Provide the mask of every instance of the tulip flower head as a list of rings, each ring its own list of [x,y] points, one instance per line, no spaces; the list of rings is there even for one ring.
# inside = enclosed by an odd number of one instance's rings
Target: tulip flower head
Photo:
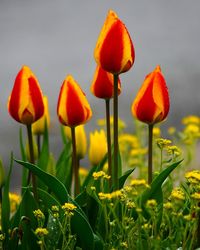
[[[108,72],[104,70],[99,66],[97,66],[95,72],[94,78],[91,87],[91,91],[96,97],[104,99],[109,99],[113,97],[113,82],[114,82],[113,78],[114,78],[113,74]],[[121,84],[119,78],[118,79],[118,94],[122,93],[121,92]]]
[[[105,132],[104,130],[97,131],[97,130],[93,132],[95,133],[90,133],[90,140],[89,155],[89,159],[92,165],[96,165],[99,164],[107,152],[107,142]]]
[[[33,134],[35,134],[40,135],[44,133],[45,129],[45,122],[48,128],[50,124],[50,119],[48,107],[48,100],[46,96],[43,96],[44,108],[44,113],[42,117],[34,123],[33,122],[32,129]]]
[[[127,29],[120,19],[118,17],[114,11],[110,10],[105,21],[99,36],[94,53],[94,56],[97,63],[99,65],[105,70],[114,74],[119,74],[128,71],[134,63],[135,57],[134,47]]]
[[[59,120],[62,124],[66,126],[73,127],[86,123],[91,117],[92,116],[92,112],[89,104],[87,100],[85,95],[82,90],[79,86],[77,82],[73,79],[73,77],[69,75],[64,81],[61,87],[57,107],[57,113]]]
[[[154,124],[162,121],[167,117],[169,110],[169,96],[168,91],[164,77],[162,74],[160,66],[157,66],[153,72],[147,75],[142,86],[141,87],[132,105],[132,112],[135,117],[139,120],[145,123],[150,124]]]
[[[86,135],[84,127],[84,125],[80,125],[76,127],[76,131],[75,135],[76,141],[76,151],[78,159],[82,159],[86,155],[87,147],[87,142]],[[71,131],[70,127],[66,126],[65,125],[64,130],[65,134],[67,138],[71,141],[72,140]]]
[[[15,80],[14,86],[8,101],[8,110],[11,116],[17,121],[24,124],[29,125],[41,118],[44,112],[43,96],[37,79],[33,73],[28,66],[23,66],[21,70],[19,72]]]

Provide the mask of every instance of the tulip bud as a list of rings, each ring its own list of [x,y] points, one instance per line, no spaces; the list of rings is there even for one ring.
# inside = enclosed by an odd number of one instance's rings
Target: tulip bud
[[[114,11],[110,10],[105,21],[99,36],[94,53],[94,56],[97,63],[99,65],[105,70],[114,74],[119,74],[128,71],[134,63],[135,55],[134,48],[128,31],[125,26],[122,22],[118,17]]]
[[[87,145],[86,133],[85,132],[84,125],[81,125],[77,126],[75,131],[76,131],[75,135],[76,141],[76,152],[78,159],[82,159],[86,155]],[[72,140],[71,132],[71,128],[66,126],[64,127],[64,131],[66,135],[69,140]]]
[[[106,136],[104,130],[97,131],[97,130],[93,132],[95,133],[90,133],[90,140],[89,155],[89,159],[92,165],[96,165],[100,163],[107,152],[107,143]]]
[[[68,76],[64,81],[61,88],[58,101],[57,108],[57,113],[59,120],[63,125],[71,127],[78,126],[78,125],[86,123],[91,117],[92,116],[92,112],[89,104],[87,100],[85,95],[79,86],[77,82],[76,83],[72,76]]]
[[[109,99],[113,97],[114,88],[113,87],[114,78],[113,74],[108,72],[104,70],[99,66],[97,66],[95,72],[94,78],[91,87],[91,92],[92,92],[94,96],[99,97],[97,98]],[[121,92],[121,87],[120,80],[118,77],[118,94],[122,93]]]
[[[15,80],[14,86],[8,101],[8,110],[11,116],[17,121],[24,124],[29,125],[41,118],[44,112],[44,107],[42,93],[37,79],[28,66],[23,66],[21,70],[19,72]]]
[[[50,119],[48,107],[48,100],[46,96],[43,96],[44,108],[44,113],[42,117],[38,120],[32,124],[32,130],[33,134],[40,135],[44,133],[45,129],[45,121],[48,128],[50,124]]]
[[[139,120],[145,123],[150,124],[154,124],[163,121],[166,117],[169,111],[169,96],[168,91],[164,77],[161,72],[161,70],[160,66],[157,66],[154,71],[147,75],[142,86],[141,87],[132,105],[132,112],[135,117]]]

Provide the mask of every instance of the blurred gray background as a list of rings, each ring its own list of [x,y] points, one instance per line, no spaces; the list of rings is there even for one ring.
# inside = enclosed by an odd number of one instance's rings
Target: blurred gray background
[[[7,100],[12,88],[17,73],[24,64],[28,65],[37,76],[44,94],[48,96],[51,119],[50,138],[51,151],[57,156],[62,146],[59,125],[56,113],[57,100],[61,83],[67,74],[72,74],[85,92],[93,110],[93,117],[86,127],[87,131],[96,129],[96,119],[104,117],[104,102],[92,96],[89,89],[93,76],[95,65],[93,54],[96,41],[109,9],[113,9],[127,26],[135,47],[136,57],[135,64],[129,72],[121,75],[122,93],[119,100],[120,104],[119,113],[120,117],[126,121],[129,130],[133,129],[132,117],[130,111],[131,104],[146,74],[152,71],[156,65],[160,64],[169,88],[171,101],[171,109],[165,126],[175,125],[180,126],[180,121],[183,116],[190,114],[199,115],[200,101],[200,32],[199,28],[200,22],[200,0],[189,0],[145,0],[135,1],[105,0],[97,1],[87,0],[83,1],[51,0],[0,0],[0,132],[0,154],[5,165],[8,165],[11,149],[14,153],[15,157],[19,158],[19,150],[18,133],[20,125],[11,118],[7,111]],[[14,178],[19,184],[18,176],[22,167],[16,166],[13,173]]]

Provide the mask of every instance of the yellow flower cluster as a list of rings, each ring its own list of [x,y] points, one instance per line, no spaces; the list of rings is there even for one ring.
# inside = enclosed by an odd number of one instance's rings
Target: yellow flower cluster
[[[147,148],[135,148],[137,149],[132,149],[130,153],[131,156],[145,155],[148,151]]]
[[[44,219],[45,217],[43,213],[40,209],[35,210],[33,212],[34,216],[38,219]]]
[[[171,193],[171,196],[169,196],[173,199],[178,200],[183,200],[181,201],[185,200],[185,195],[181,188],[177,187],[178,188],[174,188]]]
[[[65,203],[62,207],[63,211],[64,209],[65,215],[69,216],[73,216],[74,213],[72,212],[77,208],[74,204],[70,203]]]
[[[157,203],[155,199],[151,199],[149,200],[148,200],[146,204],[147,206],[148,207],[153,208],[157,206]]]
[[[182,119],[182,123],[185,125],[191,124],[195,124],[199,125],[200,123],[200,118],[198,116],[192,115],[188,115],[190,116],[187,116]]]
[[[111,193],[104,193],[102,192],[98,193],[98,195],[100,200],[108,200],[115,199],[117,198],[122,200],[123,199],[124,201],[125,197],[125,194],[121,191],[123,190],[117,190]]]
[[[101,178],[105,179],[109,179],[112,177],[108,175],[103,171],[98,171],[100,172],[94,172],[93,175],[94,180],[97,180]]]
[[[156,140],[156,142],[157,146],[161,149],[165,148],[167,146],[172,143],[171,140],[166,139],[162,138],[160,138]]]
[[[0,233],[0,241],[4,241],[5,239],[5,235],[2,233]]]
[[[200,184],[200,171],[198,170],[192,170],[194,171],[187,172],[185,175],[185,177],[189,183],[194,184]]]
[[[156,137],[160,137],[161,136],[161,132],[160,128],[156,127],[154,127],[153,130],[153,136]]]
[[[173,206],[171,202],[167,202],[163,204],[163,207],[167,210],[172,210],[173,208]]]
[[[48,230],[45,228],[38,227],[37,229],[36,227],[35,234],[39,237],[43,237],[47,235],[48,234]]]
[[[133,179],[132,181],[131,179],[130,185],[136,187],[136,186],[140,186],[149,187],[149,186],[146,182],[146,180],[142,179]]]
[[[196,200],[200,200],[200,193],[195,192],[195,193],[192,194],[191,197]]]
[[[167,148],[167,153],[174,156],[179,156],[181,153],[181,151],[177,146],[173,145],[171,146],[167,146],[166,150]]]
[[[52,213],[53,211],[53,216],[56,218],[60,217],[59,216],[59,207],[55,205],[51,207]]]

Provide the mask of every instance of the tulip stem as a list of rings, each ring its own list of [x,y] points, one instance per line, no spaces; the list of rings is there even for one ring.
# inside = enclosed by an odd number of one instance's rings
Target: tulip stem
[[[27,125],[28,142],[29,144],[30,159],[30,163],[34,164],[35,163],[34,156],[33,139],[32,133],[32,129],[31,124],[29,125]],[[34,196],[37,202],[38,199],[37,192],[37,187],[36,178],[34,174],[30,171],[29,172],[28,180],[28,184],[30,183],[30,179],[32,178],[33,192]]]
[[[77,159],[76,148],[76,144],[75,131],[75,127],[71,127],[72,142],[73,152],[73,166],[74,182],[74,184],[75,182],[74,191],[76,197],[78,195],[80,191],[79,178],[79,168]]]
[[[153,146],[153,124],[149,124],[148,126],[149,130],[149,134],[148,149],[148,184],[151,184],[152,180],[152,171],[153,167],[152,166],[152,162]]]
[[[108,159],[108,172],[109,176],[112,176],[112,161],[111,144],[111,139],[110,122],[110,99],[106,99],[105,101],[106,105],[106,120],[107,136],[107,143]],[[111,188],[112,181],[111,177],[109,180],[109,184]]]
[[[114,121],[114,155],[114,162],[113,166],[114,170],[114,179],[113,177],[114,183],[114,190],[118,190],[119,189],[118,174],[118,74],[114,74],[114,99],[113,103]]]
[[[38,150],[38,154],[40,157],[41,147],[41,142],[40,138],[41,138],[40,134],[37,134],[37,144]]]

